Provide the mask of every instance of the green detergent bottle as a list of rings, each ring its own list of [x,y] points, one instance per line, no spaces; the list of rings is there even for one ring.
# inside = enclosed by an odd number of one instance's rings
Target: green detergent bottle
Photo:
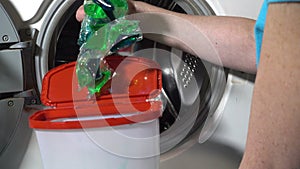
[[[128,5],[126,0],[85,0],[84,3],[84,10],[86,14],[86,16],[83,21],[82,24],[80,33],[78,43],[80,46],[88,40],[90,36],[94,34],[94,32],[98,30],[106,24],[118,18],[124,17],[127,14],[128,10]]]
[[[116,52],[120,49],[127,47],[142,39],[142,35],[137,21],[130,21],[125,19],[125,16],[128,11],[128,7],[127,0],[84,0],[84,9],[86,16],[83,21],[79,37],[78,44],[81,45],[80,53],[77,60],[76,69],[79,85],[81,87],[87,87],[90,95],[100,92],[102,87],[110,80],[113,74],[107,65],[103,62],[103,58],[108,55]]]

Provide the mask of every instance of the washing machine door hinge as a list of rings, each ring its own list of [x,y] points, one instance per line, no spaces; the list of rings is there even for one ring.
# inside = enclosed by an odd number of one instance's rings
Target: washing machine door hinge
[[[36,79],[35,62],[35,57],[37,52],[36,41],[38,33],[37,29],[27,28],[25,29],[21,29],[18,31],[20,39],[19,42],[10,43],[3,45],[2,43],[0,50],[0,59],[2,67],[0,69],[0,79],[4,79],[0,85],[0,99],[11,97],[24,98],[25,105],[29,105],[40,104]]]
[[[37,49],[36,41],[38,34],[38,30],[34,29],[26,29],[20,31],[20,35],[21,37],[28,36],[30,40],[26,40],[15,44],[11,46],[10,45],[10,49],[21,49],[23,54],[22,56],[23,64],[24,87],[24,91],[18,93],[14,95],[14,97],[23,98],[24,98],[25,103],[23,104],[28,105],[32,105],[41,104],[39,97],[39,93],[38,90],[36,77],[35,62],[35,57],[38,50]]]
[[[41,102],[39,98],[39,96],[35,89],[31,89],[29,90],[28,90],[18,93],[14,95],[14,98],[24,98],[24,105],[37,105],[41,104]]]

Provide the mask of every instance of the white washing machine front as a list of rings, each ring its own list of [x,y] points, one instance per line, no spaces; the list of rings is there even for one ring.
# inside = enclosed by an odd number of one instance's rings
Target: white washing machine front
[[[247,127],[250,110],[250,104],[253,86],[253,75],[250,75],[230,70],[226,70],[226,81],[220,80],[224,70],[204,62],[210,67],[209,73],[213,74],[212,91],[210,94],[210,102],[215,102],[211,106],[211,112],[208,116],[214,114],[217,120],[221,120],[220,124],[212,137],[205,144],[194,144],[198,141],[199,135],[203,126],[203,122],[194,127],[192,133],[179,139],[173,146],[168,140],[170,136],[166,136],[161,139],[165,142],[163,148],[167,149],[165,153],[161,156],[161,169],[176,168],[199,168],[202,166],[204,168],[226,168],[230,168],[237,165],[240,159],[244,148],[247,131]],[[70,20],[70,18],[78,6],[76,0],[56,0],[52,1],[34,0],[10,0],[24,22],[20,23],[39,30],[36,42],[39,49],[35,56],[36,80],[38,90],[40,90],[42,79],[46,72],[53,67],[65,62],[65,60],[56,59],[57,55],[52,52],[57,50],[58,41],[66,24],[65,19]],[[228,0],[218,1],[210,0],[206,1],[192,0],[173,0],[176,4],[176,8],[171,8],[183,12],[204,15],[220,15],[241,16],[255,19],[258,14],[262,0],[254,0],[239,1]],[[43,168],[38,145],[35,135],[33,134],[28,144],[28,147],[19,169],[41,169]],[[177,129],[171,130],[166,130],[174,136],[181,131]],[[224,147],[228,147],[229,154],[224,153]],[[157,6],[163,5],[162,1],[157,0]],[[225,157],[232,154],[233,158]],[[222,120],[219,118],[221,114],[223,114]],[[172,149],[168,150],[171,145]],[[212,126],[213,130],[216,127]],[[221,161],[219,163],[214,161]],[[147,1],[154,3],[153,1]]]

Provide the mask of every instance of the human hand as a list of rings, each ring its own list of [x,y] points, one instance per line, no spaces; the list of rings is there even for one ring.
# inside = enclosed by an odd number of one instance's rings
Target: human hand
[[[80,22],[84,19],[85,15],[85,14],[84,10],[83,5],[81,5],[76,12],[76,19]],[[128,14],[131,14],[136,12],[134,2],[133,0],[127,0],[128,4]]]

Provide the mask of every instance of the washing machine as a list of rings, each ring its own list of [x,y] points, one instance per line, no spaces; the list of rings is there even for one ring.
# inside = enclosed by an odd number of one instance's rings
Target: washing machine
[[[245,144],[250,110],[250,105],[255,75],[240,72],[217,66],[199,59],[198,57],[145,38],[142,42],[137,43],[136,51],[143,51],[142,55],[158,61],[163,69],[163,94],[167,101],[163,115],[160,119],[160,137],[161,161],[160,168],[164,169],[199,168],[237,168],[242,156]],[[75,20],[75,13],[78,7],[82,4],[82,0],[1,0],[0,5],[0,101],[0,168],[11,169],[39,169],[43,168],[36,136],[28,126],[28,117],[33,113],[46,107],[41,104],[39,96],[44,75],[53,68],[76,60],[79,50],[77,42],[81,24]],[[262,0],[247,0],[243,1],[233,0],[224,0],[220,1],[208,0],[144,0],[144,1],[173,11],[197,15],[219,15],[240,16],[255,19],[258,15]],[[185,67],[193,66],[197,68],[194,74],[195,82],[191,84],[198,89],[192,102],[188,102],[192,87],[185,89],[184,85],[179,84],[181,79],[179,75],[182,71],[181,63]],[[171,55],[162,60],[155,56],[158,49],[172,53],[176,53],[179,59],[173,59]],[[170,74],[170,68],[174,69]]]

